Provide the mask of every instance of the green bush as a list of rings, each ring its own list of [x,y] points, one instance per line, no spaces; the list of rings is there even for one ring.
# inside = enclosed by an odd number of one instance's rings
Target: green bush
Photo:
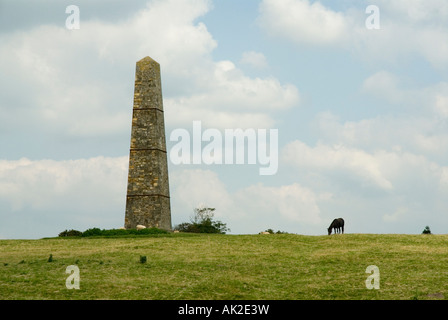
[[[57,235],[60,237],[79,236],[83,235],[81,231],[70,229],[72,230],[65,230]]]
[[[231,230],[227,228],[226,224],[220,221],[213,221],[213,219],[215,208],[210,208],[205,207],[201,208],[196,208],[194,211],[194,215],[191,219],[191,222],[182,223],[176,226],[175,229],[181,232],[194,233],[212,233],[225,234],[226,232]]]
[[[129,234],[129,230],[121,229],[107,229],[109,230],[102,229],[104,230],[100,230],[100,232],[95,231],[95,234],[93,235],[110,236],[116,236],[127,235]]]
[[[93,236],[117,236],[134,235],[138,235],[161,234],[166,234],[170,233],[168,231],[153,227],[154,228],[148,228],[140,230],[134,229],[110,229],[108,230],[96,228],[89,229],[82,233],[83,238],[84,237]]]
[[[429,226],[426,226],[422,233],[423,234],[431,234],[431,231]]]
[[[144,235],[147,234],[168,234],[169,232],[165,230],[154,227],[150,228],[148,228],[140,230],[136,230],[137,232],[136,234]]]
[[[88,229],[82,233],[82,237],[97,236],[101,236],[103,232],[101,229],[97,228],[91,228],[89,229]]]
[[[132,229],[101,229],[96,227],[92,228],[86,230],[82,232],[75,230],[64,231],[59,233],[59,237],[64,237],[73,236],[84,237],[101,236],[106,237],[110,236],[112,237],[119,236],[138,235],[161,234],[168,234],[168,231],[156,228],[148,228],[140,230]]]
[[[278,230],[276,233],[274,230],[270,228],[264,231],[267,232],[271,234],[288,234],[288,232]]]

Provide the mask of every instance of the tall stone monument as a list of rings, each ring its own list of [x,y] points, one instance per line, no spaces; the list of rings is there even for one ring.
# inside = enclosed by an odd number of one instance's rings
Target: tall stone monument
[[[138,225],[143,225],[147,227],[155,227],[171,231],[171,219],[169,186],[163,105],[161,85],[160,65],[148,56],[137,62],[136,67],[134,97],[130,151],[128,180],[125,221],[125,229],[134,228]]]

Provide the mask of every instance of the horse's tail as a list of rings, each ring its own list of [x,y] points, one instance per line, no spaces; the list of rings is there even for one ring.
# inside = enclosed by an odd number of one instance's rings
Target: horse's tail
[[[339,218],[341,229],[342,227],[342,233],[344,233],[344,223],[345,225],[344,219],[340,218]]]

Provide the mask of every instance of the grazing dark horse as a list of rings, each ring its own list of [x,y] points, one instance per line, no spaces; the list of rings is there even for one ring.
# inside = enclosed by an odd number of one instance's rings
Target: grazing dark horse
[[[341,218],[337,218],[339,219],[334,219],[329,228],[328,229],[328,235],[330,235],[332,231],[332,229],[334,229],[334,233],[341,233],[341,229],[342,229],[342,233],[344,233],[344,220]]]

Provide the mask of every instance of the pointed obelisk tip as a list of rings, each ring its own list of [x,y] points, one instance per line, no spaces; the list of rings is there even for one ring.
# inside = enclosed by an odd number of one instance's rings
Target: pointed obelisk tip
[[[144,65],[151,64],[155,63],[158,64],[158,62],[151,58],[152,57],[147,56],[143,58],[136,63],[139,65]]]
[[[139,59],[139,63],[141,61],[149,60],[147,61],[155,61],[155,60],[148,56],[145,57],[140,60]]]

